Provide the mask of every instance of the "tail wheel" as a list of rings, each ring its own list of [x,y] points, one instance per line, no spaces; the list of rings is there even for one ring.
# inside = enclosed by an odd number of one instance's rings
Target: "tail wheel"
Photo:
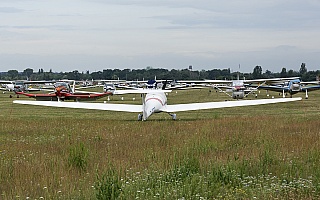
[[[142,114],[138,114],[138,121],[142,121],[143,114],[142,116]]]

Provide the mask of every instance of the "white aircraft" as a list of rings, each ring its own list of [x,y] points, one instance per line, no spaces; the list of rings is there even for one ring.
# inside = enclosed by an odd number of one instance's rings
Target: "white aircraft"
[[[222,108],[230,107],[245,106],[267,104],[285,102],[289,102],[294,101],[301,100],[301,98],[293,98],[287,99],[281,98],[271,99],[249,100],[230,101],[218,102],[194,103],[185,104],[167,105],[167,98],[165,93],[172,91],[168,90],[143,89],[145,90],[131,90],[130,93],[135,93],[142,94],[142,105],[122,104],[100,103],[92,103],[70,102],[41,101],[34,101],[14,100],[13,103],[22,104],[35,105],[56,107],[69,108],[78,108],[87,109],[104,110],[113,111],[132,112],[139,113],[138,118],[139,121],[144,121],[148,119],[152,114],[161,112],[165,112],[172,116],[172,119],[176,120],[176,116],[175,112],[187,111],[207,109]]]
[[[20,92],[29,91],[27,92],[39,91],[42,89],[38,88],[33,88],[34,84],[41,84],[49,81],[29,81],[25,80],[15,81],[10,81],[0,80],[0,84],[2,84],[2,88],[1,86],[0,89],[1,91],[2,89],[4,94],[7,91],[17,93],[15,92]],[[9,97],[12,98],[13,96],[11,93]],[[19,94],[17,94],[17,97],[19,97]]]
[[[213,84],[212,87],[226,94],[232,98],[235,99],[242,99],[246,97],[253,92],[254,92],[261,87],[263,86],[261,85],[282,83],[286,81],[297,79],[297,77],[283,78],[276,78],[262,79],[244,80],[240,80],[238,74],[238,80],[204,80],[184,81],[180,81],[178,82],[196,83],[200,83]],[[257,86],[253,86],[252,84],[258,84]],[[228,92],[232,92],[232,95],[228,94]]]
[[[10,91],[14,91],[17,88],[19,87],[19,89],[22,84],[23,86],[23,83],[22,82],[12,81],[8,81],[0,80],[1,85],[2,83],[2,88],[1,86],[0,90]]]

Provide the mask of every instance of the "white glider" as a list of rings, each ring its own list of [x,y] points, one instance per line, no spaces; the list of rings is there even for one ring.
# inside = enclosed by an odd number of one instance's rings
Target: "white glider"
[[[171,114],[174,112],[189,111],[207,109],[224,108],[231,107],[246,106],[267,104],[276,103],[296,101],[301,100],[301,98],[280,98],[270,99],[248,100],[229,101],[219,102],[194,103],[184,104],[167,105],[167,97],[163,91],[153,90],[144,90],[140,92],[144,94],[142,94],[142,105],[122,104],[100,103],[71,102],[40,101],[34,101],[14,100],[13,103],[22,104],[34,105],[55,107],[70,108],[74,108],[91,109],[100,110],[117,111],[143,113],[138,115],[138,120],[147,120],[153,113],[166,112],[171,115],[173,119],[176,119],[176,114]]]

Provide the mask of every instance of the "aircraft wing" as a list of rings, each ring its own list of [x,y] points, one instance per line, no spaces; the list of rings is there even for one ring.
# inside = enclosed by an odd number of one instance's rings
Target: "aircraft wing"
[[[50,83],[54,83],[57,81],[23,81],[23,84],[41,84]]]
[[[71,100],[78,100],[80,99],[85,100],[96,99],[104,97],[113,94],[110,92],[106,92],[104,93],[97,93],[93,94],[89,93],[63,93],[60,98],[62,99]],[[16,94],[23,95],[27,96],[28,97],[34,98],[38,100],[48,100],[46,101],[54,100],[58,100],[58,97],[56,93],[40,94],[34,94],[22,92],[16,92]]]
[[[92,103],[72,102],[67,102],[47,101],[30,101],[18,100],[14,100],[13,103],[20,104],[32,105],[47,106],[51,107],[72,108],[92,109],[97,110],[113,111],[132,112],[143,112],[142,105],[119,104],[101,103]]]
[[[265,83],[269,84],[274,83],[282,83],[285,81],[297,79],[299,79],[299,77],[291,77],[287,78],[276,78],[262,79],[244,80],[240,80],[247,84],[258,83]],[[193,80],[177,81],[177,83],[204,83],[221,84],[231,84],[236,80],[211,80],[207,79],[205,80]]]
[[[76,92],[72,93],[75,94],[89,94],[87,95],[92,94],[105,94],[103,92],[99,92],[85,91],[76,89]],[[108,95],[113,95],[110,93],[108,93]]]
[[[288,102],[300,100],[303,98],[299,97],[297,98],[283,98],[269,99],[249,100],[226,101],[222,102],[216,102],[198,103],[182,104],[170,105],[166,105],[166,107],[161,111],[168,112],[173,112],[188,111],[197,110],[208,109],[223,108],[232,107],[247,106],[258,105],[275,103]]]
[[[311,86],[305,87],[307,86],[302,87],[302,91],[305,91],[303,92],[308,91],[319,90],[320,89],[320,85],[313,85],[315,86]]]
[[[286,81],[294,80],[297,79],[301,79],[298,77],[290,77],[288,78],[275,78],[259,79],[247,80],[243,80],[244,83],[249,84],[253,83],[258,84],[258,83],[275,84],[280,84]]]
[[[100,79],[102,80],[93,80],[96,82],[117,82],[115,83],[122,82],[126,82],[126,80],[122,80],[116,79],[117,80],[113,79],[107,79],[109,80],[105,79]]]
[[[54,93],[44,94],[36,94],[30,93],[20,92],[16,92],[16,94],[21,95],[25,95],[25,96],[34,98],[41,97],[41,98],[44,97],[54,97],[58,96]]]
[[[0,80],[0,83],[5,84],[10,84],[14,83],[14,81]]]
[[[300,83],[304,85],[312,84],[316,85],[320,85],[320,81],[306,81],[308,82],[301,81]]]
[[[257,89],[260,89],[273,91],[280,92],[284,91],[285,92],[289,91],[289,88],[288,87],[278,86],[258,86]]]
[[[135,89],[133,90],[117,90],[113,92],[113,95],[117,95],[130,94],[140,94],[155,93],[164,93],[162,92],[168,93],[173,91],[171,90],[161,90],[145,89]]]
[[[188,104],[184,104],[168,105],[163,108],[162,111],[167,112],[172,112],[187,111],[207,109],[222,108],[243,106],[258,105],[275,103],[286,102],[301,100],[303,98],[299,97],[300,98],[285,98],[271,99],[249,100],[228,101],[222,102],[195,103]],[[14,100],[13,103],[19,104],[34,105],[54,107],[69,108],[77,108],[88,109],[101,110],[112,111],[133,112],[142,112],[143,110],[142,105],[121,104],[99,103],[92,103],[70,102],[43,101],[34,101]]]
[[[185,90],[198,89],[202,89],[207,87],[195,86],[191,86],[189,87],[180,87],[174,88],[170,87],[170,89]]]
[[[82,87],[77,87],[75,88],[76,90],[81,89],[94,88],[97,86],[80,86]]]
[[[189,80],[175,81],[178,83],[193,83],[197,84],[202,83],[206,83],[221,84],[231,84],[232,82],[232,80],[211,80],[207,79],[205,80]]]
[[[66,99],[72,99],[70,100],[79,99],[96,99],[104,97],[109,95],[113,95],[112,94],[111,92],[107,92],[103,93],[71,93],[73,94],[69,93],[66,93],[65,96]]]

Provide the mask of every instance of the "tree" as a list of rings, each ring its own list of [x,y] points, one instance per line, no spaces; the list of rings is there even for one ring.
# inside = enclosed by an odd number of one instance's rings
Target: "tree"
[[[254,69],[252,74],[253,78],[253,79],[262,78],[262,67],[260,66],[256,66]]]
[[[265,78],[271,78],[272,74],[273,73],[269,70],[266,70],[264,74],[265,74]]]
[[[19,74],[17,70],[8,70],[8,72],[7,72],[9,77],[10,77],[11,80],[13,80],[17,79]]]
[[[300,75],[304,75],[307,71],[306,64],[304,63],[302,63],[299,71],[300,73]]]
[[[293,75],[294,73],[295,72],[291,69],[290,69],[287,74],[288,74],[289,77],[295,76]]]
[[[29,68],[25,69],[23,72],[23,76],[24,74],[27,78],[31,78],[30,77],[33,73],[33,69]]]
[[[287,73],[286,68],[282,68],[280,75],[281,77],[286,78],[287,77]]]

